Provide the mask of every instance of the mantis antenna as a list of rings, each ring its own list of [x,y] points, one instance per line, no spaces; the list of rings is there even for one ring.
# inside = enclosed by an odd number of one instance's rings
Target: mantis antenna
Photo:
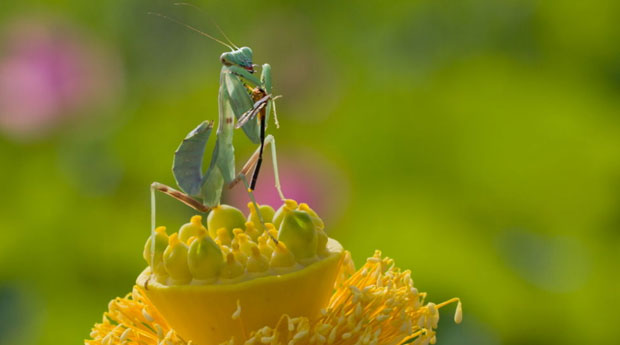
[[[213,40],[227,47],[233,51],[236,49],[232,46],[206,33],[192,26],[173,18],[159,13],[153,12],[147,12],[147,14],[152,15],[158,16],[182,26],[183,26],[195,32]]]
[[[215,25],[217,29],[224,37],[235,49],[239,49],[239,47],[231,41],[231,40],[225,33],[221,28],[216,21],[209,16],[208,13],[199,7],[191,3],[185,2],[177,2],[179,3],[174,3],[174,5],[179,6],[186,6],[191,7],[197,10],[206,15],[207,15],[208,19]]]

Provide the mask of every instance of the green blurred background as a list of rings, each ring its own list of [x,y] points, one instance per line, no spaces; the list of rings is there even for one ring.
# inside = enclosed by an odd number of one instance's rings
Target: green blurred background
[[[0,344],[80,344],[112,298],[126,294],[145,264],[140,254],[149,229],[148,185],[154,180],[174,186],[170,169],[173,152],[183,136],[204,119],[216,119],[220,56],[225,48],[178,25],[146,14],[149,10],[167,14],[216,35],[213,17],[236,43],[254,48],[255,63],[272,63],[276,93],[285,95],[278,103],[281,128],[269,127],[277,140],[285,193],[318,209],[325,216],[330,234],[351,250],[358,265],[378,247],[402,267],[411,268],[417,287],[437,302],[457,295],[464,301],[464,323],[456,327],[451,321],[453,310],[443,310],[438,337],[439,344],[620,344],[620,136],[620,2],[443,0],[342,2],[321,1],[194,2],[206,11],[172,5],[172,1],[96,1],[60,0],[28,1],[0,1]],[[185,222],[192,211],[165,197],[159,197],[159,222],[173,229]],[[274,199],[268,163],[258,191],[259,202]],[[236,135],[238,164],[256,148],[242,135]],[[240,208],[248,200],[236,190],[226,198]]]

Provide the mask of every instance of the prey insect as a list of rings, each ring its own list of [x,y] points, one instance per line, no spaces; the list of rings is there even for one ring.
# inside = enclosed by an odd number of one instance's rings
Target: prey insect
[[[182,202],[200,212],[206,213],[220,203],[222,190],[227,186],[231,188],[240,181],[244,184],[251,200],[257,208],[256,201],[252,193],[258,177],[265,145],[270,145],[274,172],[275,186],[281,198],[285,199],[280,186],[274,136],[265,134],[269,116],[273,112],[277,126],[277,118],[274,100],[278,97],[272,97],[271,68],[269,64],[262,64],[260,78],[255,75],[257,66],[253,64],[253,51],[248,47],[239,47],[232,43],[224,33],[220,31],[229,43],[224,42],[184,23],[158,13],[151,13],[184,26],[231,49],[220,56],[222,67],[220,75],[220,85],[218,99],[218,120],[215,145],[208,168],[204,173],[202,166],[206,144],[213,129],[213,121],[204,121],[188,134],[175,152],[172,170],[175,179],[181,191],[157,182],[151,184],[151,213],[152,229],[155,229],[156,203],[155,192],[160,191]],[[238,173],[236,173],[233,140],[235,119],[238,126],[252,142],[260,145]],[[252,170],[252,183],[248,182],[247,177]]]

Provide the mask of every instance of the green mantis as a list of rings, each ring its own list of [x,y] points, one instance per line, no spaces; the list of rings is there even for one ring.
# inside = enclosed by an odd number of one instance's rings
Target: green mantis
[[[237,47],[224,35],[230,45],[192,27],[160,14],[152,13],[187,27],[228,47],[232,50],[224,53],[219,57],[222,64],[218,102],[218,120],[215,146],[206,173],[202,168],[205,147],[213,128],[213,121],[204,121],[188,134],[179,146],[174,155],[173,174],[181,191],[157,182],[151,184],[151,207],[152,229],[154,229],[156,212],[155,192],[159,191],[171,196],[200,212],[207,212],[220,203],[222,190],[227,186],[231,187],[241,180],[247,189],[251,200],[257,206],[252,192],[258,177],[264,146],[270,144],[276,187],[281,198],[285,199],[280,186],[276,155],[275,140],[272,135],[265,136],[265,129],[272,111],[276,119],[274,100],[278,97],[272,97],[271,68],[269,64],[262,65],[260,78],[255,75],[257,65],[253,65],[253,51],[248,47]],[[234,120],[252,142],[260,145],[240,171],[236,174],[234,149],[232,141],[235,127]],[[254,168],[251,185],[247,182],[247,175]]]

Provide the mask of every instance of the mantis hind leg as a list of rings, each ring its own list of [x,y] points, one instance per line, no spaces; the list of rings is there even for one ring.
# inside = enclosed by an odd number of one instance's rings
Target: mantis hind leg
[[[255,199],[253,192],[248,183],[246,176],[243,172],[239,173],[239,174],[235,180],[241,180],[246,188],[247,191],[251,201],[253,205],[260,222],[263,228],[265,228],[265,222],[260,211],[259,210],[258,204]],[[269,235],[276,245],[278,241],[270,232]],[[230,183],[232,184],[234,181]]]
[[[279,177],[276,148],[275,139],[272,135],[268,135],[263,142],[265,145],[270,144],[272,159],[273,169],[274,173],[275,187],[277,190],[282,201],[283,200],[287,200],[283,193]]]
[[[211,208],[204,205],[199,201],[186,194],[166,185],[157,182],[153,182],[150,187],[151,193],[151,230],[153,233],[156,226],[156,191],[158,191],[168,195],[180,201],[190,207],[200,212],[204,213],[208,212]]]
[[[278,192],[279,196],[282,200],[287,200],[282,191],[279,175],[276,150],[275,139],[272,135],[267,135],[263,141],[264,146],[270,145],[272,158],[273,169],[274,173],[275,187]],[[238,182],[242,180],[240,176],[248,176],[250,171],[257,165],[259,157],[261,153],[261,148],[259,147],[252,155],[248,160],[241,170],[238,176],[229,184],[229,188],[234,187]],[[246,188],[250,188],[247,185]]]
[[[203,204],[202,203],[188,195],[166,185],[156,182],[152,182],[150,189],[151,213],[151,254],[150,263],[154,262],[155,250],[156,243],[155,239],[156,217],[156,191],[159,191],[172,197],[195,209],[200,212],[206,213],[211,209]],[[148,279],[144,287],[148,289]]]

